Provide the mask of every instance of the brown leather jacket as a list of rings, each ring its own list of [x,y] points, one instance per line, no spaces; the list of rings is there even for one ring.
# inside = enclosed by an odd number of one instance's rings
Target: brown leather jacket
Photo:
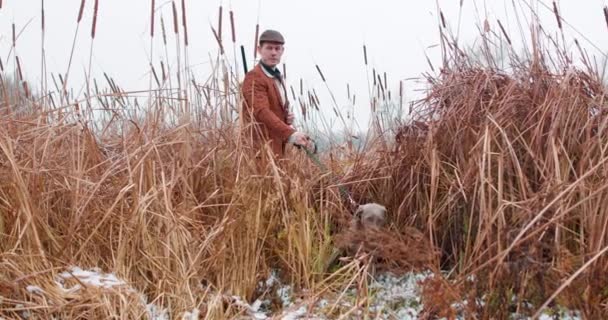
[[[259,148],[261,143],[269,142],[273,152],[277,157],[282,158],[285,154],[285,146],[290,135],[296,131],[286,123],[288,112],[288,108],[287,95],[285,98],[286,102],[283,105],[279,90],[274,79],[268,76],[262,69],[261,65],[257,64],[255,68],[248,72],[245,76],[242,87],[243,99],[243,123],[246,129],[247,138],[251,138],[255,146]]]

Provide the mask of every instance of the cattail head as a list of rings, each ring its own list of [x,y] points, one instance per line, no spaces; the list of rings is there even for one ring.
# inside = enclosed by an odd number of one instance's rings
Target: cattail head
[[[605,6],[603,10],[604,12],[605,19],[607,27],[608,27],[608,6]],[[1,4],[0,6],[1,8]]]
[[[222,39],[222,24],[223,12],[223,8],[221,4],[219,7],[218,25],[218,35],[219,39]]]
[[[12,41],[13,47],[16,47],[16,34],[15,25],[13,22],[12,27]]]
[[[150,35],[152,39],[154,36],[154,31],[155,13],[155,0],[151,0],[151,14],[150,31]]]
[[[96,30],[97,18],[98,12],[98,8],[99,0],[95,0],[93,18],[91,34],[91,38],[93,39],[95,38]]]
[[[165,46],[167,43],[166,31],[164,21],[164,19],[161,14],[161,27],[163,42]]]
[[[443,12],[440,9],[440,17],[441,23],[443,28],[446,29],[446,23]]]
[[[321,70],[318,65],[315,65],[317,70],[321,77],[323,82],[326,82],[325,78]]]
[[[255,38],[254,41],[254,61],[257,57],[257,49],[258,45],[259,31],[259,24],[256,24]]]
[[[215,29],[211,26],[212,31],[217,42],[219,47],[220,47],[220,51],[222,55],[224,54],[224,50],[223,45],[219,36]]]
[[[81,0],[81,3],[77,19],[77,23],[79,23],[81,20],[82,19],[85,5],[85,0]]]
[[[286,65],[287,64],[283,63],[283,75],[284,79],[287,79]]]
[[[553,8],[554,14],[556,18],[558,25],[558,26],[561,31],[562,27],[562,24],[560,15],[558,10],[557,5],[555,1],[553,1]]]
[[[178,34],[178,26],[177,9],[174,1],[172,1],[172,9],[173,17],[174,33],[177,34]]]
[[[181,1],[182,13],[182,23],[184,30],[184,42],[185,46],[188,46],[188,39],[187,26],[186,13],[185,0],[183,0]]]
[[[163,83],[167,78],[167,76],[164,64],[162,60],[161,59],[160,63],[162,75],[162,77]]]
[[[16,60],[18,76],[18,81],[22,81],[24,79],[23,77],[22,68],[21,70],[21,65],[20,61],[19,56],[16,56]]]
[[[363,45],[364,58],[364,62],[367,67],[368,64],[367,52],[366,45]]]
[[[45,15],[44,4],[44,0],[41,0],[41,28],[44,33],[45,30]]]
[[[234,20],[233,12],[231,9],[230,13],[230,17],[231,29],[232,42],[235,43],[236,41],[235,31],[235,27]]]

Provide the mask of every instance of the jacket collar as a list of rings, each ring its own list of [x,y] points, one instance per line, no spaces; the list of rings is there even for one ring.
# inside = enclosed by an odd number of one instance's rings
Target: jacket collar
[[[282,79],[282,76],[278,68],[272,68],[266,65],[261,61],[259,63],[260,67],[266,76],[270,78],[276,78],[280,80]]]

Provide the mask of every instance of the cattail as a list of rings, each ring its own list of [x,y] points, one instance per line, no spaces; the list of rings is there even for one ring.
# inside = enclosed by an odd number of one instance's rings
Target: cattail
[[[217,42],[220,48],[221,53],[223,56],[224,52],[224,49],[221,41],[218,34],[212,26],[211,27],[212,31]]]
[[[320,99],[319,99],[315,89],[313,87],[313,95],[315,99],[317,105],[320,105]]]
[[[553,3],[553,8],[554,14],[556,18],[558,25],[558,26],[561,31],[562,27],[561,17],[560,17],[556,2],[554,0]]]
[[[254,61],[257,57],[257,49],[258,45],[259,29],[259,24],[256,24],[255,38],[254,41]]]
[[[385,93],[384,92],[384,87],[382,81],[382,80],[379,74],[377,76],[379,85],[380,87],[383,98],[384,98]]]
[[[93,39],[95,38],[96,30],[97,19],[98,7],[99,0],[95,0],[93,18],[91,34],[91,38]]]
[[[384,81],[384,87],[388,89],[387,80],[387,76],[386,72],[383,73]]]
[[[367,67],[368,64],[367,52],[366,45],[363,45],[364,57],[364,62]]]
[[[23,75],[21,67],[20,60],[18,56],[16,56],[17,69],[18,73],[18,80],[21,81],[23,80]]]
[[[172,5],[173,20],[174,28],[174,33],[177,34],[178,34],[178,24],[177,13],[177,9],[174,1],[173,0]]]
[[[22,84],[24,91],[26,99],[27,98],[31,97],[30,96],[29,88],[27,82],[28,81],[23,81]]]
[[[165,28],[164,19],[162,15],[161,16],[161,28],[163,41],[164,45],[167,45],[166,29]]]
[[[186,13],[185,0],[182,0],[182,22],[184,30],[184,40],[185,46],[188,46],[188,39],[187,28]]]
[[[234,19],[233,12],[231,9],[229,13],[230,17],[231,30],[232,42],[234,43],[236,42],[235,29]]]
[[[287,79],[286,66],[285,62],[284,64],[283,62],[283,75],[284,79]]]
[[[44,4],[44,0],[41,0],[41,28],[44,33],[45,30],[45,15]]]
[[[12,38],[13,48],[16,47],[16,36],[15,25],[13,22],[12,27]]]
[[[353,95],[352,104],[355,105],[356,103],[356,94]]]
[[[150,34],[151,38],[155,37],[154,36],[154,31],[155,13],[155,0],[152,0],[151,3],[151,20],[150,27],[151,25]]]
[[[218,30],[218,36],[221,40],[222,38],[222,24],[223,12],[223,8],[221,4],[219,7]]]
[[[0,72],[3,72],[4,70],[3,64],[1,58],[0,59]]]
[[[293,86],[290,85],[290,88],[294,102],[296,99],[296,97],[295,92]]]
[[[150,63],[150,65],[155,81],[156,82],[158,87],[162,86],[161,85],[158,77],[154,67],[152,63]]]
[[[303,93],[303,80],[304,79],[300,78],[300,94],[302,97]]]
[[[245,50],[243,45],[240,46],[242,59],[244,71],[246,73],[248,72],[247,61],[245,53]]]
[[[440,9],[440,18],[443,28],[446,29],[446,24],[444,16],[442,11]]]
[[[85,1],[87,0],[81,0],[81,3],[78,16],[77,18],[77,22],[78,24],[81,20],[82,19],[85,5]]]
[[[163,82],[167,79],[166,70],[163,62],[161,59],[160,63],[161,67],[162,77]]]
[[[347,85],[347,97],[350,101],[350,88],[348,82]]]
[[[317,70],[321,77],[324,83],[325,82],[326,82],[325,78],[321,70],[318,65],[315,65]]]
[[[607,27],[608,27],[608,6],[605,6],[603,10],[604,12],[605,19]]]
[[[376,86],[376,72],[374,67],[372,70],[373,71],[372,76],[373,81],[373,85]]]
[[[511,41],[510,38],[506,32],[506,31],[503,26],[501,22],[499,21],[501,20],[498,20],[498,24],[509,45],[511,45]]]

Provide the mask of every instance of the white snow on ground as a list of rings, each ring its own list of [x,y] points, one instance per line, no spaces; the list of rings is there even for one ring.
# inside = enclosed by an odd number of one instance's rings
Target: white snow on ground
[[[33,294],[43,295],[45,292],[43,289],[38,286],[32,285],[28,285],[26,288],[27,291]]]
[[[282,315],[281,319],[284,320],[295,320],[299,319],[307,314],[307,311],[305,306],[301,306],[301,307],[294,311],[287,312]]]
[[[76,278],[81,282],[92,286],[104,288],[111,288],[117,286],[126,285],[126,282],[118,279],[114,274],[107,274],[96,268],[91,271],[82,269],[78,267],[72,267],[70,272],[64,272],[58,275],[63,279]]]
[[[189,311],[185,312],[181,319],[182,320],[198,320],[199,318],[199,309],[195,308],[191,311]]]
[[[389,274],[381,274],[374,278],[368,286],[368,312],[375,318],[417,319],[423,308],[419,290],[418,282],[433,276],[430,272],[425,273],[410,273],[400,277]],[[84,270],[78,267],[71,267],[69,271],[63,272],[54,280],[57,286],[66,293],[74,294],[83,289],[81,285],[77,284],[69,288],[65,288],[66,280],[75,278],[85,286],[107,289],[122,289],[138,295],[142,304],[146,308],[149,318],[153,320],[171,320],[168,310],[160,307],[154,303],[148,303],[146,296],[140,293],[112,273],[103,273],[100,269]],[[282,308],[279,319],[287,320],[310,319],[328,319],[322,314],[337,303],[331,296],[325,296],[320,299],[312,306],[306,301],[299,299],[294,299],[294,292],[290,285],[281,284],[276,272],[272,272],[267,280],[259,283],[261,290],[276,289],[271,293],[281,300]],[[256,300],[251,305],[238,296],[229,296],[235,305],[245,309],[247,317],[251,319],[262,320],[269,319],[273,316],[270,310],[270,300]],[[337,304],[345,310],[352,308],[357,302],[357,290],[351,287]],[[557,313],[560,319],[573,320],[582,320],[580,313],[561,309]],[[181,316],[181,320],[193,320],[199,318],[199,310],[195,309],[187,311]],[[41,288],[34,285],[27,285],[26,290],[32,294],[43,295],[47,293]],[[540,320],[554,320],[553,312],[548,311],[540,316]],[[459,310],[466,305],[466,300],[453,306]],[[527,318],[514,314],[511,319],[525,319]],[[29,312],[22,312],[24,318],[29,317]],[[357,310],[354,315],[361,316],[361,310]],[[478,303],[483,304],[482,298]],[[309,308],[313,313],[308,313]]]

